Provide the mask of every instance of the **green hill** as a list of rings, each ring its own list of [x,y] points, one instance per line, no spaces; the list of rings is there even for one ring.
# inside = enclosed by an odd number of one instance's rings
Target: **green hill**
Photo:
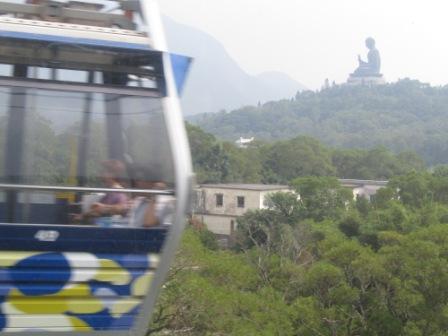
[[[412,172],[426,170],[425,164],[418,156],[411,152],[402,152],[395,155],[386,148],[380,147],[367,150],[351,149],[336,149],[323,145],[313,138],[301,136],[288,140],[266,143],[254,142],[246,149],[238,148],[232,143],[217,140],[214,136],[203,131],[199,127],[187,124],[188,135],[192,153],[194,168],[199,183],[258,183],[287,184],[297,177],[318,176],[332,176],[342,178],[369,179],[387,180],[394,176],[398,176]]]
[[[294,99],[271,102],[262,105],[246,107],[228,113],[204,114],[193,117],[189,120],[219,138],[232,141],[241,137],[254,137],[258,140],[270,141],[293,138],[302,135],[311,136],[332,147],[349,148],[372,148],[378,146],[384,146],[396,152],[413,151],[417,153],[430,165],[448,163],[448,87],[432,87],[417,81],[405,79],[395,83],[377,87],[357,86],[336,86],[317,92],[307,91],[298,93]]]

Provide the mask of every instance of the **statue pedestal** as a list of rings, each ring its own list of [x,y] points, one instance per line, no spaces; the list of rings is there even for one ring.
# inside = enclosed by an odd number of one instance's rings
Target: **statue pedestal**
[[[351,74],[347,81],[347,84],[352,85],[370,85],[368,86],[375,85],[382,85],[386,84],[386,82],[383,76],[384,75],[370,76],[356,76],[352,74]]]

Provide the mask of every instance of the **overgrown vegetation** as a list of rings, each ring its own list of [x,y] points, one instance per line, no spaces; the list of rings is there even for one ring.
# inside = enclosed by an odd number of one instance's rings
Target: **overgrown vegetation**
[[[270,144],[258,143],[246,149],[238,149],[231,143],[221,142],[193,125],[188,128],[196,168],[201,182],[245,182],[290,183],[299,195],[278,193],[270,196],[267,209],[249,212],[239,220],[234,250],[219,250],[210,233],[203,228],[189,228],[159,302],[151,329],[150,335],[275,335],[332,336],[336,335],[397,336],[443,336],[448,328],[448,168],[439,165],[432,173],[425,171],[423,162],[414,154],[407,152],[395,154],[382,147],[366,150],[351,150],[331,149],[308,137],[302,137]],[[374,179],[390,179],[388,187],[380,190],[371,202],[363,198],[353,200],[351,192],[341,187],[336,177]]]
[[[293,179],[300,176],[335,176],[341,178],[370,179],[387,179],[393,176],[425,169],[425,164],[417,155],[411,152],[404,152],[395,154],[383,147],[379,147],[368,150],[335,149],[327,147],[312,138],[302,136],[289,140],[267,143],[258,142],[245,149],[238,148],[232,143],[218,141],[214,136],[203,131],[196,126],[187,125],[195,170],[199,183],[233,182],[256,183],[288,183]]]
[[[186,232],[183,243],[162,294],[156,312],[151,335],[221,335],[380,336],[443,336],[448,329],[448,177],[446,168],[440,168],[434,173],[411,173],[392,179],[388,187],[380,191],[371,203],[364,199],[353,200],[350,192],[340,187],[336,178],[312,177],[295,179],[292,184],[301,196],[299,200],[295,194],[275,194],[270,197],[267,209],[249,212],[239,220],[235,249],[231,251],[217,250],[202,229],[190,229]]]

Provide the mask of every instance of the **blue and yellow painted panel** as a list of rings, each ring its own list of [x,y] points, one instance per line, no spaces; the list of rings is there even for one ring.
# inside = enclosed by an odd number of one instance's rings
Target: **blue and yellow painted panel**
[[[12,252],[2,251],[0,255],[0,331],[18,332],[49,331],[72,331],[127,330],[131,328],[138,313],[142,302],[149,289],[153,274],[158,265],[158,255],[123,255],[80,253],[52,253]]]

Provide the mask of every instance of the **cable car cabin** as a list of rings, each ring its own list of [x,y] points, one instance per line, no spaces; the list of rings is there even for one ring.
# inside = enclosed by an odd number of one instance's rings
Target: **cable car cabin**
[[[160,286],[167,271],[182,229],[191,180],[191,166],[183,122],[177,102],[177,90],[182,82],[188,60],[167,54],[159,36],[150,34],[160,30],[160,23],[153,0],[145,0],[140,3],[136,1],[115,1],[123,8],[115,15],[76,8],[82,2],[60,2],[59,15],[51,15],[55,1],[34,1],[30,4],[0,3],[0,21],[0,179],[0,333],[16,335],[144,335]],[[133,15],[139,15],[143,33],[132,29],[128,6],[138,6]],[[109,21],[125,23],[130,30],[107,27]],[[80,12],[90,25],[74,23]],[[42,13],[53,19],[46,21]]]

